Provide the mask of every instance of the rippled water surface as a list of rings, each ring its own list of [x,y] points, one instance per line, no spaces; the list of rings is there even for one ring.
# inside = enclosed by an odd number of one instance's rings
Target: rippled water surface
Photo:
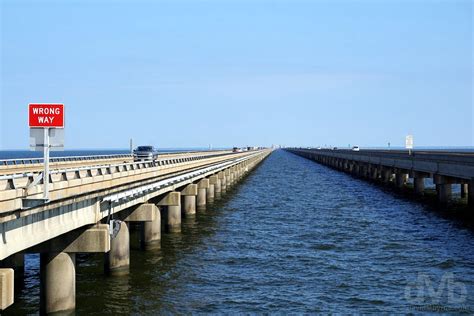
[[[399,313],[446,308],[453,312],[474,312],[474,235],[471,229],[453,219],[442,216],[429,206],[402,197],[388,190],[359,180],[283,151],[276,151],[236,188],[192,220],[184,220],[182,234],[162,235],[162,250],[153,252],[143,252],[138,249],[138,233],[132,234],[131,272],[128,277],[112,278],[103,276],[103,259],[101,255],[78,255],[77,276],[77,314],[107,314],[130,313],[139,314],[209,312],[328,312]],[[36,313],[39,305],[38,256],[27,256],[26,285],[9,313]]]

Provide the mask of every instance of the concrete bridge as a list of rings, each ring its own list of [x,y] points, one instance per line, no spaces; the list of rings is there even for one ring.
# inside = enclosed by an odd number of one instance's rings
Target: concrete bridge
[[[435,185],[438,199],[442,203],[447,203],[452,195],[452,185],[459,185],[462,198],[468,196],[469,204],[474,206],[474,153],[463,152],[419,151],[409,152],[405,150],[362,150],[358,151],[344,150],[288,148],[287,151],[341,171],[349,173],[365,179],[387,184],[391,183],[399,188],[405,188],[408,178],[412,178],[414,194],[421,195],[425,194],[425,178],[432,178]]]
[[[51,199],[47,204],[40,199],[43,192],[42,180],[38,175],[42,169],[41,160],[19,159],[0,162],[0,311],[5,309],[14,302],[14,278],[20,279],[24,269],[24,253],[40,253],[41,292],[40,297],[42,313],[53,313],[75,309],[75,253],[105,253],[105,272],[112,276],[129,273],[129,239],[128,222],[141,222],[141,243],[144,250],[160,247],[161,225],[169,233],[181,232],[181,216],[192,216],[226,192],[259,163],[272,152],[268,149],[236,153],[229,151],[211,151],[164,154],[156,161],[134,162],[130,155],[67,158],[54,160],[51,166],[49,190]]]

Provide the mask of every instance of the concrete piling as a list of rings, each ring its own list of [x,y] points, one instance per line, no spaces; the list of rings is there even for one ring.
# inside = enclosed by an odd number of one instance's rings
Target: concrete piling
[[[75,267],[76,261],[74,253],[42,253],[40,257],[40,308],[42,313],[46,314],[70,311],[74,310],[76,305],[76,269]]]
[[[130,237],[128,225],[126,221],[120,221],[120,228],[118,233],[115,237],[111,239],[110,244],[110,251],[105,254],[105,272],[109,275],[116,276],[125,275],[129,273],[130,258]]]
[[[209,179],[201,179],[198,183],[198,189],[197,202],[196,202],[198,210],[202,210],[206,208],[207,200],[207,191],[209,187]]]
[[[424,193],[425,184],[424,183],[424,178],[422,177],[415,177],[414,179],[413,177],[414,190],[415,194],[419,195],[423,195]]]
[[[461,198],[465,198],[468,194],[468,184],[466,183],[461,183],[460,186],[460,190]]]
[[[165,226],[166,230],[171,233],[176,233],[181,232],[181,203],[180,198],[181,200],[180,192],[170,192],[164,196],[157,205],[160,206],[167,206],[165,215],[166,219]]]
[[[447,203],[451,197],[452,193],[452,185],[448,183],[443,183],[445,184],[438,184],[436,185],[437,189],[437,193],[439,202],[443,203]]]
[[[196,212],[196,197],[198,194],[198,188],[197,184],[188,184],[185,189],[181,191],[182,205],[182,213],[186,217],[188,217],[195,216]]]
[[[10,268],[2,268],[0,271],[0,311],[2,311],[14,303],[14,270]]]
[[[161,248],[161,217],[160,210],[155,204],[153,212],[155,213],[155,220],[142,222],[141,239],[141,245],[142,249],[147,250],[157,249]]]

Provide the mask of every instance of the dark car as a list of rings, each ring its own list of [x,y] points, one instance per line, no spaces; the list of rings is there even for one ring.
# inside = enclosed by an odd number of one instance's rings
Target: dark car
[[[153,161],[158,159],[158,153],[157,149],[152,146],[139,146],[133,151],[134,161],[146,161],[151,160]]]

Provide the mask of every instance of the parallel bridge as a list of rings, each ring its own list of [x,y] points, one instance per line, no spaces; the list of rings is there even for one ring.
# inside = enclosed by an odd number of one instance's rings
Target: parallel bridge
[[[405,150],[363,150],[359,151],[343,150],[288,148],[288,151],[311,160],[360,177],[388,184],[392,183],[399,188],[405,187],[408,178],[412,178],[414,191],[417,195],[423,195],[425,191],[425,178],[432,178],[436,188],[438,199],[441,203],[446,203],[452,198],[452,185],[460,185],[462,198],[468,195],[470,205],[474,205],[474,153],[466,152],[420,151],[409,152]]]

